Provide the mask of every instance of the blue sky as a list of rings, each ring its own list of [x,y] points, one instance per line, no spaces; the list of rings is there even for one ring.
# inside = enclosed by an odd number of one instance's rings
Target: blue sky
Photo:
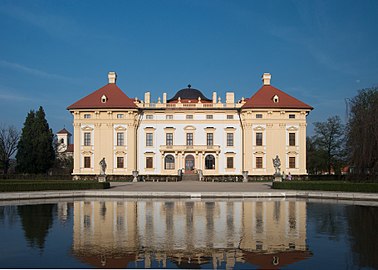
[[[189,84],[200,90],[209,98],[214,90],[221,94],[224,101],[226,91],[234,91],[236,98],[249,97],[262,86],[261,75],[265,72],[272,73],[272,85],[307,103],[315,108],[308,117],[308,134],[312,134],[314,121],[325,121],[329,116],[338,115],[345,120],[345,99],[354,97],[359,89],[378,85],[378,1],[320,1],[226,1],[204,0],[96,1],[92,0],[80,1],[30,1],[0,0],[0,124],[22,128],[26,115],[31,109],[36,110],[40,105],[44,107],[50,127],[56,132],[65,126],[68,130],[72,131],[72,118],[66,107],[107,83],[107,72],[116,71],[118,75],[117,85],[130,97],[143,98],[144,91],[151,91],[153,101],[167,91],[169,97]]]

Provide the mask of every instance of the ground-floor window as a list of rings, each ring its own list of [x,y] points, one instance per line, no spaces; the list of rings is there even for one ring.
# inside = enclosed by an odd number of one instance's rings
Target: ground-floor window
[[[227,168],[234,168],[234,158],[232,157],[227,157]]]
[[[205,159],[205,169],[215,169],[215,159],[213,155],[207,155]]]
[[[91,157],[84,157],[84,168],[91,168]]]
[[[117,168],[124,168],[124,157],[117,157]]]
[[[295,168],[295,157],[289,157],[289,168]]]
[[[263,158],[261,157],[256,157],[256,168],[263,168]]]
[[[146,157],[146,168],[153,168],[153,158],[151,157]]]
[[[165,169],[167,170],[171,170],[175,169],[175,160],[173,156],[174,155],[167,155],[165,158]]]

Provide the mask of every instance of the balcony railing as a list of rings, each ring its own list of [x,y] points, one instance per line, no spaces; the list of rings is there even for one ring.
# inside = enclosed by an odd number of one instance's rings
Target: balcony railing
[[[160,145],[160,151],[206,151],[216,152],[220,151],[220,146],[218,145]]]

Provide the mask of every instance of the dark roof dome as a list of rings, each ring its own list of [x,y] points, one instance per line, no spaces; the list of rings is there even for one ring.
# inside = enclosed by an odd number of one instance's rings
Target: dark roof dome
[[[174,97],[166,101],[168,102],[177,101],[179,97],[182,100],[198,100],[199,96],[201,99],[201,101],[212,101],[203,95],[201,91],[190,87],[192,86],[189,83],[188,88],[186,88],[182,89],[177,92]]]

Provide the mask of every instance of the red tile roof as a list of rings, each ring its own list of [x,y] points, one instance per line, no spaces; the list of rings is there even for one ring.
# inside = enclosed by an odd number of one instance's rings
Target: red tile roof
[[[74,144],[69,144],[65,152],[72,152],[73,154],[74,150]]]
[[[63,129],[56,133],[59,134],[66,134],[71,135],[70,131],[69,133],[64,127]]]
[[[312,107],[293,97],[278,89],[270,85],[264,85],[250,98],[246,100],[246,103],[242,107],[242,109],[253,108],[279,108],[300,109],[305,109],[312,110]],[[279,100],[276,104],[273,100],[273,98],[276,94]]]
[[[130,98],[114,83],[110,83],[83,98],[71,105],[67,108],[68,110],[77,109],[102,109],[100,108],[108,109],[112,108],[127,109],[135,109],[138,107],[134,104],[134,100]],[[104,104],[101,99],[104,94],[108,100]]]

